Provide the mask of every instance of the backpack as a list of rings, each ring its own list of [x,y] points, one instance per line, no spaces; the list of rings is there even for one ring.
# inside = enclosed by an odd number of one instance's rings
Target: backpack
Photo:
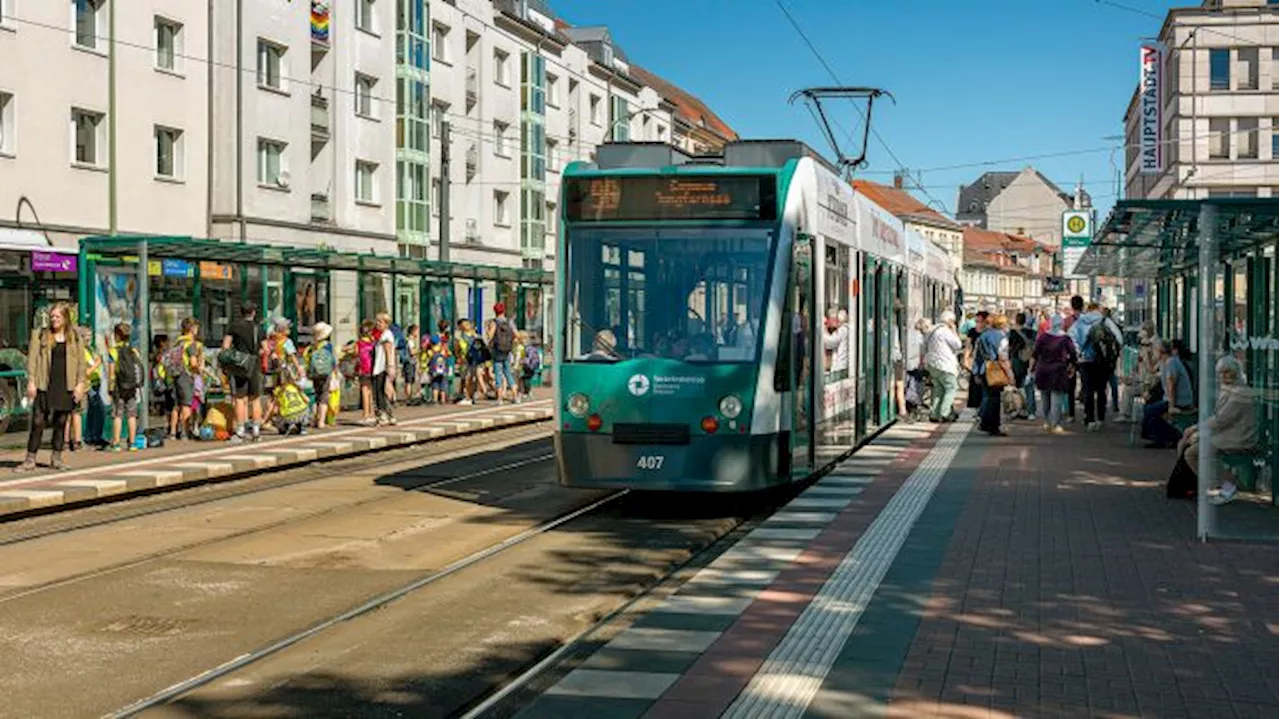
[[[443,352],[437,352],[432,357],[430,367],[430,372],[433,377],[444,377],[447,371],[447,362]]]
[[[510,354],[514,346],[515,332],[510,321],[504,317],[495,320],[495,327],[492,342],[493,349],[500,354],[505,355]]]
[[[329,377],[333,373],[335,364],[335,359],[331,345],[326,342],[318,347],[313,347],[309,355],[309,364],[308,371],[310,377],[317,378]]]
[[[141,385],[144,374],[140,357],[136,349],[132,347],[125,347],[120,349],[115,366],[115,390],[118,398],[126,400],[132,399]]]
[[[1027,337],[1024,330],[1016,330],[1010,334],[1011,349],[1016,353],[1017,359],[1024,363],[1028,363],[1032,360],[1033,352],[1033,341]]]
[[[392,324],[389,328],[393,335],[394,341],[394,345],[399,363],[402,366],[410,362],[410,355],[408,343],[402,328],[397,324]]]
[[[466,363],[473,366],[478,366],[491,359],[491,355],[482,338],[477,336],[470,339],[466,354]]]
[[[538,348],[530,346],[526,348],[525,354],[522,363],[522,368],[527,375],[532,375],[537,373],[541,367],[541,352]]]
[[[1121,348],[1114,335],[1107,326],[1110,321],[1105,317],[1090,328],[1086,339],[1094,352],[1095,361],[1111,366],[1115,365],[1120,356]]]
[[[170,381],[174,381],[180,376],[184,374],[188,374],[188,366],[185,359],[185,353],[186,347],[183,342],[177,342],[166,350],[162,358],[162,364],[167,374]]]

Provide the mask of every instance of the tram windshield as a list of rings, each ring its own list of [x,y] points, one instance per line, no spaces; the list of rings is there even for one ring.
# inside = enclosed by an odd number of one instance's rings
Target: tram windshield
[[[611,362],[639,357],[657,357],[694,362],[754,362],[761,332],[773,232],[765,229],[666,228],[659,230],[578,229],[568,231],[567,253],[565,353],[566,361]]]

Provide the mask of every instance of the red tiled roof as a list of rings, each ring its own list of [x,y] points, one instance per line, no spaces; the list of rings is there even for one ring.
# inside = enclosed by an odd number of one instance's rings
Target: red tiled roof
[[[1032,253],[1039,249],[1044,248],[1042,244],[1032,239],[1012,234],[992,231],[970,226],[965,226],[963,232],[963,244],[966,249],[972,248],[976,250],[1003,252]]]
[[[904,190],[866,180],[853,180],[852,185],[856,191],[863,194],[882,208],[901,219],[910,220],[956,228],[960,228],[958,224],[926,205]]]
[[[718,116],[700,99],[666,80],[635,64],[631,64],[629,74],[636,80],[652,88],[665,98],[675,105],[677,115],[690,125],[696,127],[703,127],[727,140],[738,140],[738,134]]]

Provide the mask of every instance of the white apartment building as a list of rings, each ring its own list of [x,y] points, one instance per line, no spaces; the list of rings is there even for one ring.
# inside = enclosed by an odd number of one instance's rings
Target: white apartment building
[[[396,254],[395,195],[396,142],[395,123],[395,51],[396,7],[393,0],[352,0],[348,2],[272,0],[226,1],[214,5],[212,93],[209,107],[213,123],[213,189],[210,213],[210,236],[282,245]]]
[[[552,269],[561,171],[569,161],[592,159],[596,146],[609,140],[671,142],[673,105],[631,76],[626,58],[604,28],[569,28],[557,23],[549,7],[539,0],[439,0],[430,3],[431,92],[431,218],[427,258],[439,257],[441,170],[440,136],[443,122],[449,122],[449,217],[450,257],[453,261]],[[401,229],[401,244],[413,241]]]
[[[1140,108],[1142,93],[1137,87],[1125,113],[1126,161],[1125,180],[1126,198],[1189,199],[1234,196],[1277,196],[1280,179],[1276,160],[1280,159],[1280,72],[1278,10],[1274,0],[1206,0],[1198,7],[1170,9],[1158,35],[1165,49],[1160,71],[1163,93],[1158,104],[1165,147],[1163,169],[1148,173],[1142,171]]]
[[[118,233],[201,235],[205,233],[208,203],[207,64],[189,58],[207,58],[207,6],[174,0],[0,0],[0,227],[39,227],[56,246],[75,248],[79,237],[109,231],[109,138],[113,115],[109,95],[109,17],[114,7],[117,38],[115,121]]]

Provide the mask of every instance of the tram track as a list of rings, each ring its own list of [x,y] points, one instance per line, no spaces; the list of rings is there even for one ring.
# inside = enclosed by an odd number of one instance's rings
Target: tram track
[[[153,492],[121,497],[113,501],[0,521],[0,548],[46,537],[115,524],[149,516],[172,512],[289,487],[308,484],[345,475],[369,461],[366,454],[317,460],[305,465],[266,469],[248,476],[224,480],[214,480],[186,487],[168,488]],[[398,465],[420,459],[425,450],[433,453],[422,466],[441,464],[475,455],[477,438],[474,433],[377,452],[381,464]],[[546,421],[496,430],[482,430],[486,443],[501,447],[524,441],[550,438],[551,432]],[[426,483],[405,489],[429,489]]]
[[[64,587],[124,570],[139,567],[217,542],[225,542],[281,529],[293,525],[354,510],[365,509],[397,499],[397,494],[376,496],[311,512],[300,513],[279,520],[220,535],[213,540],[200,540],[174,545],[163,550],[88,572],[82,573],[8,594],[0,593],[0,605],[54,589]],[[234,493],[222,497],[201,499],[178,506],[139,512],[117,519],[108,519],[82,525],[79,529],[83,530],[152,515],[189,509],[212,503],[323,480],[342,475],[339,470],[320,477],[283,482]],[[431,481],[410,487],[409,491],[431,490],[554,459],[554,453],[545,453],[537,456],[454,477]],[[50,532],[23,539],[0,542],[0,546],[38,539],[54,533]]]
[[[171,686],[106,716],[118,719],[137,716],[143,711],[169,703],[197,689],[239,670],[261,661],[281,651],[306,640],[339,624],[366,615],[425,587],[520,544],[594,511],[628,494],[629,490],[621,490],[594,501],[460,559],[439,570],[424,575],[412,581],[376,596],[357,606],[224,663],[207,671]]]

